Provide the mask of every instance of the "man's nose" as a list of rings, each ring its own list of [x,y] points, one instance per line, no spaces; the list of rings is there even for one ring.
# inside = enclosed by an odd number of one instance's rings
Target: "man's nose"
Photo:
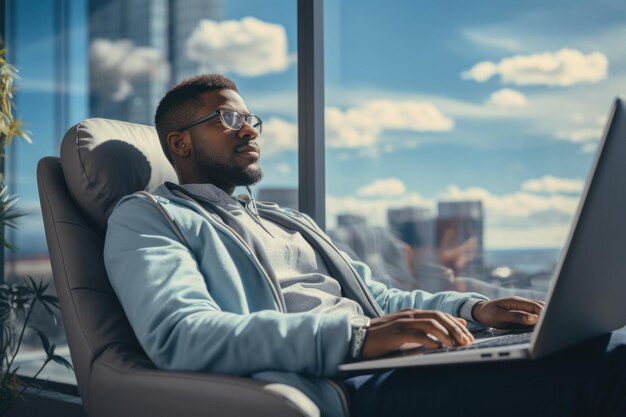
[[[241,129],[237,132],[238,134],[239,139],[243,139],[250,140],[256,139],[259,135],[259,132],[245,121],[243,121],[243,124]]]

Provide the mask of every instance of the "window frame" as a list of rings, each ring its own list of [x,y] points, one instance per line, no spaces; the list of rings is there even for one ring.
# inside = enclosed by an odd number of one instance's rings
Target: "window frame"
[[[299,209],[313,218],[321,228],[325,230],[325,182],[324,91],[324,53],[323,0],[298,0],[297,6],[298,66],[298,120],[299,202]],[[7,27],[10,23],[11,1],[0,0],[0,50],[6,46]],[[78,396],[77,385],[37,379],[36,380],[46,384],[46,388],[54,392]],[[4,247],[0,252],[0,282],[4,282]],[[5,172],[4,160],[0,160],[0,172],[3,176]],[[56,79],[57,83],[65,81]],[[25,377],[28,381],[33,378]]]
[[[299,137],[298,141],[299,187],[299,210],[311,216],[321,228],[325,230],[326,219],[325,200],[325,138],[324,111],[325,107],[324,98],[324,51],[323,0],[298,0],[297,34],[298,38],[298,127]]]

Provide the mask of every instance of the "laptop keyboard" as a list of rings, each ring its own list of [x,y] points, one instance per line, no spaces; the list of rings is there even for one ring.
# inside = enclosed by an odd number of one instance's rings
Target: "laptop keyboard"
[[[491,348],[495,347],[526,343],[530,342],[532,331],[527,333],[517,333],[500,336],[496,338],[482,341],[478,340],[471,344],[470,345],[436,349],[425,352],[422,354],[429,354],[453,351],[461,351],[481,348]]]

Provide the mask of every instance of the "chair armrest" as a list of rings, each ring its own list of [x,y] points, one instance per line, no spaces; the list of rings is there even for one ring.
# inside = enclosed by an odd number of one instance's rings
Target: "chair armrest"
[[[138,416],[155,417],[168,417],[179,415],[187,417],[234,416],[319,417],[320,413],[317,407],[310,399],[297,389],[283,384],[275,384],[246,378],[198,373],[174,372],[146,369],[122,371],[97,360],[93,368],[87,414],[91,417],[134,417]]]

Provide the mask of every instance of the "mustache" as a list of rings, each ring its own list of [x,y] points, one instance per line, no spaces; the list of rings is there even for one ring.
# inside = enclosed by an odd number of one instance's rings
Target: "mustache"
[[[235,147],[235,151],[238,151],[242,149],[242,148],[251,147],[255,148],[258,151],[260,151],[260,148],[258,144],[255,140],[247,140],[246,142]]]

